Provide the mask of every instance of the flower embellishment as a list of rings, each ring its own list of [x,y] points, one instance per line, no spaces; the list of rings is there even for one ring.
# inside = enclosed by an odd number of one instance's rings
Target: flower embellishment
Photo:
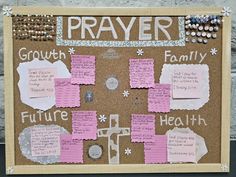
[[[224,15],[222,16],[230,16],[230,15],[232,11],[230,8],[231,7],[223,7],[222,11],[220,12]]]
[[[227,164],[221,164],[221,168],[223,172],[228,172],[229,170],[229,168]]]
[[[143,49],[138,49],[137,51],[137,55],[140,56],[142,56],[144,53]]]
[[[105,115],[100,115],[98,119],[99,119],[100,122],[105,122],[107,118]]]
[[[218,51],[216,48],[211,48],[210,52],[212,56],[216,55]]]
[[[125,151],[125,155],[129,156],[129,154],[130,156],[132,152],[130,148],[126,148]]]
[[[129,91],[128,90],[124,90],[124,92],[122,93],[124,97],[128,97],[129,95]]]
[[[71,56],[72,55],[75,53],[75,49],[72,47],[73,48],[69,48],[68,52]]]
[[[3,9],[3,15],[8,16],[8,17],[12,15],[12,8],[7,6],[4,6]]]
[[[14,172],[14,168],[11,166],[6,169],[6,174],[13,174]]]

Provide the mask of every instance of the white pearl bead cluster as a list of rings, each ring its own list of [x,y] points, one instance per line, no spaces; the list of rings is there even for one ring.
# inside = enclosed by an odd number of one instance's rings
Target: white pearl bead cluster
[[[13,35],[15,39],[23,40],[30,39],[28,40],[39,41],[44,41],[53,40],[53,36],[55,36],[55,27],[56,23],[54,17],[51,15],[14,15],[12,16],[13,26]]]
[[[189,15],[185,17],[185,28],[186,42],[190,42],[194,43],[198,42],[199,43],[207,44],[209,39],[216,39],[217,37],[217,32],[218,32],[220,27],[221,21],[219,16],[211,15],[212,16],[206,15],[201,15],[191,16]]]

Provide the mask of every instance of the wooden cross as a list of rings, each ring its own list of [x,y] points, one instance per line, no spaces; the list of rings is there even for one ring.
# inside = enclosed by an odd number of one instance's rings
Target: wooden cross
[[[109,128],[106,128],[98,129],[98,137],[107,137],[108,139],[108,154],[109,164],[119,164],[119,159],[120,161],[119,154],[119,137],[122,136],[126,136],[130,135],[130,128],[122,127],[124,128],[119,127],[119,115],[117,114],[111,114],[110,117]],[[112,137],[113,134],[116,134],[116,140],[113,140]],[[113,157],[111,154],[111,150],[116,152],[116,153]]]

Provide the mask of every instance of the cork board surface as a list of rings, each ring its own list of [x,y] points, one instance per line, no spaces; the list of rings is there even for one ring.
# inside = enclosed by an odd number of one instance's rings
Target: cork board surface
[[[80,55],[94,55],[96,58],[96,85],[82,85],[80,90],[81,106],[78,108],[57,108],[54,106],[44,113],[52,113],[56,110],[63,110],[68,112],[68,120],[64,121],[60,119],[50,122],[44,120],[33,123],[29,121],[22,123],[20,118],[21,112],[26,111],[30,114],[35,114],[36,110],[26,105],[21,102],[19,90],[17,84],[19,80],[19,76],[16,70],[19,64],[24,61],[19,59],[19,49],[25,47],[28,51],[33,50],[41,51],[60,50],[66,54],[66,59],[62,60],[70,71],[70,55],[68,51],[69,46],[57,46],[55,37],[53,41],[41,41],[39,42],[27,40],[13,40],[14,78],[14,109],[15,153],[15,161],[16,165],[33,165],[38,164],[26,159],[22,154],[18,142],[18,136],[23,129],[33,125],[42,124],[48,125],[55,124],[65,128],[71,133],[71,111],[76,110],[96,110],[98,115],[107,115],[108,119],[110,114],[119,114],[119,127],[130,127],[131,123],[131,114],[148,114],[147,107],[147,89],[131,89],[129,83],[129,58],[154,58],[155,83],[159,81],[163,64],[199,64],[198,61],[176,62],[164,61],[165,50],[169,50],[177,56],[190,53],[188,51],[208,52],[206,59],[200,64],[207,64],[209,67],[209,74],[210,94],[209,101],[201,108],[197,110],[172,110],[168,113],[155,113],[156,119],[156,134],[165,134],[166,131],[175,127],[175,126],[166,125],[160,126],[160,116],[179,117],[184,122],[186,119],[186,115],[193,116],[200,116],[205,119],[207,126],[195,125],[182,125],[181,127],[188,127],[196,133],[204,138],[209,152],[198,162],[201,163],[219,163],[221,154],[221,103],[222,57],[222,28],[217,33],[217,39],[209,40],[208,44],[188,43],[185,46],[159,47],[86,47],[72,46]],[[124,136],[119,138],[120,160],[120,164],[144,164],[144,150],[143,143],[131,143],[131,136]],[[107,146],[108,138],[99,138],[95,141],[84,141],[83,156],[84,164],[108,164]],[[89,145],[98,144],[102,146],[103,150],[103,156],[99,159],[93,160],[88,157],[88,151]],[[118,88],[113,91],[106,89],[105,81],[112,76],[116,77],[119,82]],[[168,30],[174,40],[178,39],[178,17],[172,17],[173,21],[173,25]],[[91,102],[85,102],[84,96],[87,90],[94,92],[94,100]],[[138,25],[136,22],[130,38],[137,41]],[[112,59],[106,55],[109,49],[113,49],[118,57]],[[209,52],[211,48],[217,48],[218,52],[213,60]],[[117,26],[116,29],[118,37],[117,41],[124,40],[118,36],[123,37],[122,33],[122,29]],[[128,157],[123,154],[126,147],[132,148],[132,154]],[[98,128],[105,128],[109,127],[109,121],[101,124],[98,120]],[[129,97],[125,100],[122,94],[124,90],[128,90],[130,93]],[[136,51],[140,48],[144,50],[143,56],[137,56]],[[109,40],[113,36],[105,35],[101,35],[101,40]],[[128,24],[130,17],[123,17],[124,23]],[[164,34],[160,33],[160,40],[166,39]],[[66,28],[67,23],[64,16],[63,28]],[[78,36],[79,30],[71,35]],[[49,62],[56,61],[50,57]],[[66,29],[63,38],[67,36]],[[99,22],[102,18],[96,17]],[[116,17],[112,17],[113,22]],[[149,32],[154,34],[154,31]]]

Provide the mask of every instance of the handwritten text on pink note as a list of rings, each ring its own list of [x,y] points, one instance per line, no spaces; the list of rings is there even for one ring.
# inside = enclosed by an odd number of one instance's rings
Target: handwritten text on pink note
[[[167,139],[167,150],[168,162],[174,162],[172,163],[179,162],[196,162],[196,135],[193,133],[186,133],[188,134],[182,133],[171,133],[171,132],[167,134],[168,138]]]
[[[170,84],[155,84],[155,87],[153,88],[149,88],[148,91],[148,111],[151,112],[170,112]]]
[[[41,97],[54,96],[54,78],[56,75],[56,68],[32,68],[28,70],[28,87],[29,93],[28,91],[29,97]]]
[[[96,111],[72,111],[72,131],[73,139],[85,139],[83,140],[92,139],[94,140],[98,137],[96,136],[97,130],[97,124]]]
[[[129,62],[129,68],[130,84],[131,88],[149,88],[154,87],[154,60],[152,59],[130,59]]]
[[[72,135],[68,134],[64,134],[60,136],[61,149],[60,162],[71,163],[83,163],[83,141],[81,140],[74,139],[73,140]]]
[[[74,84],[95,84],[95,56],[85,55],[71,55],[71,71],[72,77],[71,82]]]
[[[155,135],[154,138],[154,142],[145,142],[144,144],[145,158],[145,162],[146,164],[155,163],[166,163],[167,161],[167,135]]]
[[[155,115],[147,114],[132,114],[131,127],[131,141],[134,142],[154,142],[155,128]]]
[[[48,126],[39,126],[37,127],[32,127],[31,130],[31,152],[32,156],[43,156],[60,155],[60,127]]]
[[[183,70],[179,69],[175,69],[173,72],[172,79],[173,89],[173,98],[201,98],[202,94],[201,89],[202,76],[201,75],[202,71],[199,69],[187,68]]]
[[[56,107],[79,107],[80,105],[80,87],[79,85],[75,85],[71,84],[71,79],[69,78],[56,78],[54,79],[55,83],[55,91],[56,103]]]

